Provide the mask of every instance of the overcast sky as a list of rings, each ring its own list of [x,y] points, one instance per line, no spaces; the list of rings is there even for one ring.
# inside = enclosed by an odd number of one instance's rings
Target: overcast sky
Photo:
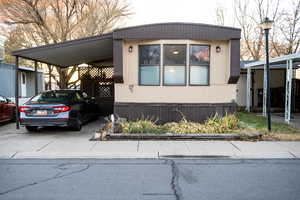
[[[135,25],[152,23],[163,22],[184,22],[207,23],[215,23],[215,10],[218,3],[222,2],[226,2],[226,6],[232,7],[232,0],[222,0],[224,1],[216,0],[128,0],[131,4],[133,8],[134,14],[128,21],[127,25]]]
[[[186,22],[201,23],[216,24],[216,16],[215,11],[217,7],[224,7],[226,16],[225,19],[225,25],[230,26],[238,26],[234,21],[234,12],[233,10],[234,0],[126,0],[132,5],[133,11],[135,14],[126,21],[126,26],[131,26],[136,25],[153,23],[170,22]],[[280,7],[282,8],[286,7],[291,0],[280,0]]]

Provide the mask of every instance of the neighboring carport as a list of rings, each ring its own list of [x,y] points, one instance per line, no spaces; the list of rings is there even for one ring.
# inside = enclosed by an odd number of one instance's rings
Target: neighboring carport
[[[16,57],[15,71],[16,75],[15,84],[18,85],[18,78],[19,58],[27,59],[34,61],[36,74],[37,74],[37,62],[43,63],[61,68],[66,68],[71,66],[78,65],[85,63],[89,65],[96,65],[100,63],[113,63],[113,34],[111,33],[106,34],[73,40],[63,42],[59,43],[42,46],[14,51],[13,50],[12,55]],[[15,99],[17,108],[18,108],[19,104],[18,93],[19,95],[18,87],[15,87]],[[17,113],[16,122],[16,128],[19,129],[19,120],[18,109],[15,109]],[[36,77],[35,86],[35,91],[37,95],[37,75]]]
[[[289,123],[291,118],[291,107],[292,99],[291,101],[292,93],[291,95],[292,89],[292,85],[293,69],[297,69],[300,68],[300,54],[292,54],[288,55],[275,58],[270,59],[270,70],[282,69],[285,70],[285,101],[284,99],[285,105],[285,122]],[[265,60],[263,61],[252,62],[245,65],[245,67],[247,70],[247,95],[246,99],[247,105],[247,110],[249,111],[251,110],[252,100],[251,86],[252,78],[251,72],[253,69],[258,70],[262,70],[264,71],[263,76],[263,115],[266,116],[266,89],[267,91],[266,84],[266,69]]]

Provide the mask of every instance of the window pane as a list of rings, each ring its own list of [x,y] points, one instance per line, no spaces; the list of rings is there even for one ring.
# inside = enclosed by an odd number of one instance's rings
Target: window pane
[[[50,102],[52,103],[65,102],[69,101],[70,98],[72,98],[72,94],[71,92],[57,91],[50,91],[43,93],[39,94],[31,99],[30,101],[33,102]]]
[[[185,85],[185,66],[165,66],[164,69],[164,84],[167,85]]]
[[[160,45],[143,45],[139,46],[139,64],[142,65],[160,65]]]
[[[191,45],[190,48],[190,65],[195,65],[199,64],[208,63],[209,61],[209,46],[197,45]]]
[[[164,45],[164,64],[167,65],[185,65],[186,63],[186,45]]]
[[[209,70],[208,66],[191,66],[190,69],[190,84],[199,85],[208,85],[208,68]]]
[[[141,66],[140,69],[140,84],[143,85],[158,85],[160,84],[159,79],[160,74],[159,73],[159,66]]]

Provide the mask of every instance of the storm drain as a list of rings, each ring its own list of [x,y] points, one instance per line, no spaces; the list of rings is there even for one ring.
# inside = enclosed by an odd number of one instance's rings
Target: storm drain
[[[161,155],[158,157],[162,158],[179,159],[217,159],[221,158],[222,159],[227,158],[231,158],[230,156],[220,155]]]

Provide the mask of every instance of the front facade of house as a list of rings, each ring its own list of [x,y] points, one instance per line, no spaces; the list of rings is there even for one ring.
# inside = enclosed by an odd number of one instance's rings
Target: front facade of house
[[[235,112],[236,103],[236,85],[239,75],[239,30],[235,29],[213,26],[181,24],[177,24],[169,27],[160,27],[160,25],[151,25],[143,30],[133,30],[140,28],[134,28],[123,31],[122,35],[123,39],[119,41],[122,51],[123,82],[115,83],[115,101],[114,110],[119,116],[134,120],[139,118],[146,117],[157,119],[161,122],[178,121],[185,117],[189,120],[198,121],[202,121],[216,112],[220,114]],[[144,39],[138,39],[146,31],[149,35],[149,39],[142,37]],[[173,30],[177,33],[175,37]]]
[[[90,68],[83,68],[80,73],[82,88],[89,94],[95,97],[101,106],[109,107],[114,114],[132,120],[143,118],[149,118],[156,119],[161,123],[181,120],[184,116],[187,120],[202,121],[216,113],[222,114],[234,112],[236,108],[236,84],[240,75],[240,29],[228,27],[203,24],[187,23],[159,23],[118,29],[106,34],[23,50],[13,52],[14,56],[45,63],[63,68],[84,63],[88,64]]]

